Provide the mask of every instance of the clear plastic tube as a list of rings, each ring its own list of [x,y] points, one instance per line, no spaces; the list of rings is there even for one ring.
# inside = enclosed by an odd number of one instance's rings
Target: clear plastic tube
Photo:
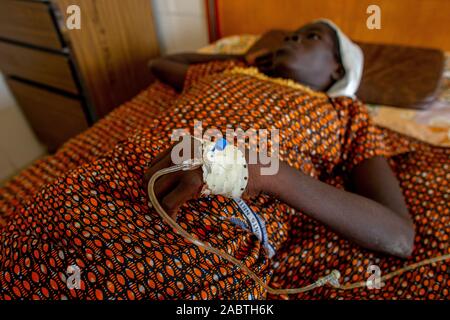
[[[306,286],[298,288],[277,289],[269,286],[255,273],[243,263],[234,257],[227,253],[211,246],[197,239],[186,231],[171,218],[165,211],[160,204],[154,192],[154,185],[157,179],[166,174],[182,170],[193,170],[200,167],[203,164],[198,160],[189,160],[179,165],[175,165],[158,171],[152,176],[148,184],[148,192],[149,198],[153,207],[165,222],[169,224],[180,235],[190,242],[207,251],[215,254],[231,263],[247,273],[250,277],[270,294],[278,295],[295,294],[302,293],[327,284],[341,290],[349,290],[366,286],[368,284],[364,281],[345,285],[339,285],[340,274],[338,270],[332,270],[331,273]],[[447,254],[418,262],[402,268],[380,277],[380,281],[384,281],[389,279],[404,272],[409,271],[422,266],[450,259],[450,254]]]

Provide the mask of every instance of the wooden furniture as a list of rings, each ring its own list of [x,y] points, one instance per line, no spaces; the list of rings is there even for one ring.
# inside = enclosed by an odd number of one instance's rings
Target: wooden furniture
[[[354,40],[369,43],[399,44],[413,46],[435,48],[450,52],[450,38],[448,34],[450,19],[450,1],[445,0],[306,0],[206,0],[207,5],[210,39],[214,41],[221,37],[238,34],[259,34],[272,29],[285,29],[292,30],[301,26],[306,23],[319,18],[327,18],[334,21],[347,34]],[[366,12],[368,5],[377,4],[381,10],[381,29],[367,29],[366,22],[369,16]]]
[[[116,107],[132,97],[147,86],[151,81],[147,66],[148,60],[158,55],[158,48],[153,21],[150,0],[51,0],[47,1],[25,0],[0,0],[0,69],[6,77],[10,88],[39,139],[45,144],[51,153],[69,138],[82,131]],[[66,22],[73,12],[67,13],[67,7],[74,4],[80,7],[81,28],[68,30]]]

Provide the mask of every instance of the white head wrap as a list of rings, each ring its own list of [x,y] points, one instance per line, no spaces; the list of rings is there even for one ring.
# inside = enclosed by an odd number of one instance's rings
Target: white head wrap
[[[341,59],[345,72],[344,77],[334,83],[327,92],[328,95],[332,97],[341,96],[355,97],[354,96],[359,86],[362,76],[364,60],[363,53],[359,46],[352,42],[332,21],[325,19],[320,19],[313,22],[320,22],[325,23],[335,31],[338,38]]]

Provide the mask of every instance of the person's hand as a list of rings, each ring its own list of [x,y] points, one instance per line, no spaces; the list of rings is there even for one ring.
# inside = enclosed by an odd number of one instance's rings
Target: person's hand
[[[180,171],[164,175],[155,182],[154,189],[157,199],[168,214],[175,218],[180,207],[189,200],[199,198],[203,185],[203,176],[202,167],[192,170]],[[247,186],[242,196],[244,198],[250,198],[259,195],[264,189],[265,184],[264,177],[260,175],[260,164],[248,164],[248,168],[249,176]],[[151,177],[158,171],[173,165],[171,157],[172,146],[157,156],[152,162],[145,175],[146,187]],[[183,160],[187,160],[182,156]]]
[[[258,69],[262,71],[267,70],[271,68],[273,64],[274,53],[273,50],[267,49],[268,48],[264,48],[254,52],[248,53],[245,56],[245,60],[248,65],[257,67]]]
[[[169,215],[175,218],[177,211],[181,205],[191,199],[197,198],[200,194],[203,184],[202,171],[201,167],[196,169],[184,171],[179,171],[167,174],[157,179],[154,185],[154,191],[157,198],[161,205]],[[160,170],[174,165],[171,158],[171,153],[174,146],[171,146],[156,157],[151,163],[149,168],[145,174],[145,180],[146,186],[153,175]],[[181,155],[183,160],[187,160],[187,156],[186,159]]]

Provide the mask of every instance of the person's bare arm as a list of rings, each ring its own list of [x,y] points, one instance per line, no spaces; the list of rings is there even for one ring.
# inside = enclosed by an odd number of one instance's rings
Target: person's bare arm
[[[267,193],[281,200],[290,206],[329,226],[330,228],[366,248],[401,257],[408,257],[412,253],[414,238],[414,228],[402,198],[401,192],[397,182],[385,159],[376,157],[363,162],[354,169],[350,176],[353,187],[353,192],[341,190],[311,177],[291,167],[287,163],[281,162],[278,173],[273,176],[264,176],[260,175],[261,164],[249,164],[249,181],[245,192],[246,196],[255,196],[262,192]],[[203,184],[201,168],[193,171],[179,172],[165,176],[155,182],[155,192],[163,207],[172,215],[176,215],[179,207],[188,200],[198,196]],[[154,161],[146,174],[145,179],[146,183],[157,170],[171,165],[170,148]]]
[[[189,65],[214,61],[237,60],[245,62],[249,65],[254,65],[260,68],[264,67],[269,59],[268,56],[270,52],[268,49],[262,49],[249,54],[212,54],[190,53],[182,53],[169,55],[152,60],[149,64],[151,72],[161,81],[173,87],[178,91],[182,90],[184,82]]]
[[[246,56],[239,54],[214,54],[192,53],[177,53],[179,54],[174,54],[166,56],[165,58],[176,62],[187,64],[206,63],[212,61],[237,60],[244,60]]]
[[[407,208],[397,179],[391,169],[386,159],[382,157],[374,157],[364,161],[353,169],[350,174],[350,189],[354,192],[360,195],[371,199],[383,205],[412,223],[411,217]]]
[[[182,63],[173,61],[169,59],[163,58],[159,58],[151,61],[149,65],[150,69],[152,73],[157,79],[166,84],[174,88],[175,90],[180,91],[183,89],[184,82],[189,65]]]
[[[308,176],[282,162],[277,176],[264,178],[262,189],[294,208],[320,221],[342,235],[367,248],[401,257],[409,257],[413,249],[414,230],[412,221],[408,214],[398,183],[384,158],[378,157],[363,162],[353,170],[350,176],[354,193],[339,189]]]
[[[151,72],[161,81],[173,87],[178,91],[182,91],[184,82],[189,65],[193,64],[210,62],[211,61],[236,59],[240,60],[244,59],[242,55],[214,54],[184,53],[181,53],[166,56],[152,60],[149,65]]]

